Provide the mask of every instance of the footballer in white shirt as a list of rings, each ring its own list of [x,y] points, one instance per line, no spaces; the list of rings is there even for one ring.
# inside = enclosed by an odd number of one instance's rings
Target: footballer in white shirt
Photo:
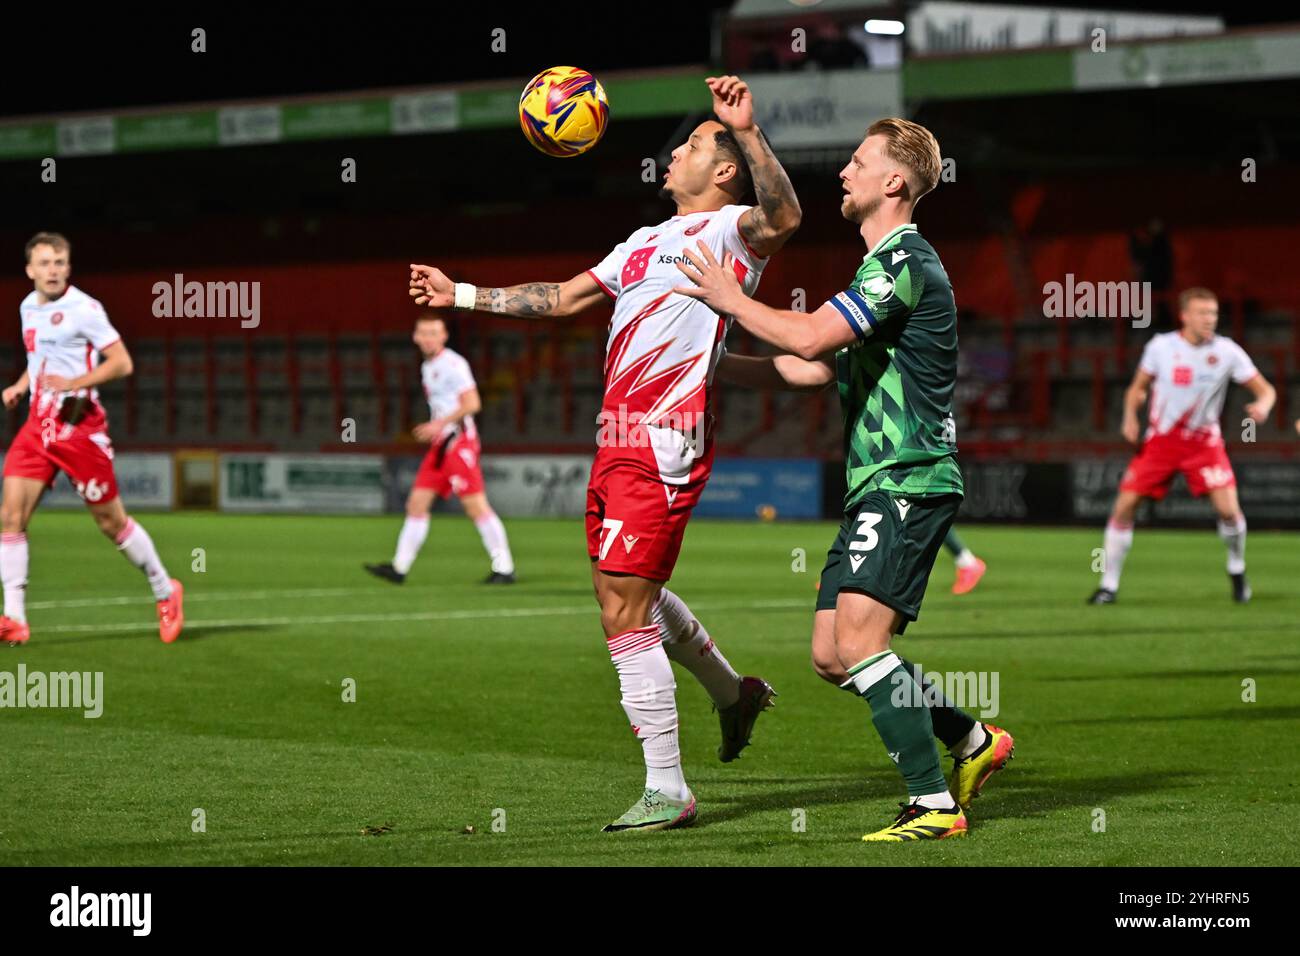
[[[4,612],[0,619],[0,643],[22,644],[31,638],[25,605],[29,563],[27,526],[46,489],[61,471],[66,473],[102,532],[115,543],[122,554],[145,574],[155,597],[161,641],[174,643],[183,628],[183,587],[168,575],[146,530],[129,516],[119,496],[113,468],[113,448],[96,386],[131,375],[132,359],[100,303],[70,283],[70,243],[60,234],[42,231],[26,245],[26,273],[35,288],[20,304],[22,335],[28,366],[18,381],[3,390],[3,405],[11,410],[30,392],[29,416],[4,456],[3,500],[0,504],[0,576],[3,580]]]
[[[612,304],[595,459],[588,488],[586,531],[591,573],[609,653],[620,680],[623,708],[642,747],[647,777],[642,797],[605,831],[658,830],[687,825],[696,816],[696,801],[682,774],[672,660],[699,678],[719,711],[723,739],[717,755],[724,763],[736,758],[749,741],[755,721],[775,693],[763,679],[738,675],[682,600],[664,587],[675,566],[689,517],[710,475],[713,453],[710,401],[714,374],[730,319],[675,291],[682,248],[697,240],[707,244],[719,258],[730,253],[741,286],[752,293],[767,261],[796,231],[802,214],[790,182],[755,123],[750,88],[736,76],[706,78],[716,119],[700,123],[674,151],[660,193],[675,204],[676,216],[636,230],[597,265],[564,282],[532,282],[500,289],[455,283],[435,267],[412,264],[409,292],[418,305],[452,307],[547,320],[575,316],[609,299]],[[744,204],[752,182],[758,204]]]
[[[1088,600],[1091,604],[1115,603],[1124,561],[1132,544],[1134,515],[1143,498],[1162,500],[1177,473],[1182,473],[1193,496],[1208,495],[1218,519],[1218,532],[1227,549],[1227,568],[1233,599],[1244,604],[1252,595],[1245,573],[1246,522],[1238,500],[1235,476],[1226,453],[1219,422],[1230,381],[1246,387],[1254,397],[1244,410],[1255,422],[1267,421],[1277,394],[1238,343],[1216,334],[1219,308],[1216,295],[1206,288],[1189,288],[1180,294],[1180,330],[1154,336],[1145,346],[1135,377],[1125,394],[1122,433],[1128,443],[1139,443],[1138,409],[1148,402],[1148,426],[1139,450],[1124,473],[1104,535],[1104,564],[1099,587]]]
[[[421,378],[431,417],[412,431],[417,440],[430,443],[406,502],[406,515],[391,562],[363,565],[369,573],[397,584],[403,583],[429,532],[429,512],[436,498],[457,496],[467,516],[474,522],[492,564],[484,584],[514,584],[515,568],[504,525],[488,503],[480,463],[481,447],[473,415],[481,409],[481,399],[467,359],[446,346],[449,337],[445,321],[434,314],[418,318],[412,339],[422,354]]]

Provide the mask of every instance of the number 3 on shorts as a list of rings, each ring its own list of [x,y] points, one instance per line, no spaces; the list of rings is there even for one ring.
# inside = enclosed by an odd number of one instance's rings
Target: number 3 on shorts
[[[883,518],[882,513],[861,513],[858,517],[859,524],[858,533],[863,540],[852,540],[847,547],[852,551],[872,551],[879,542],[879,534],[873,529]]]
[[[624,520],[605,518],[602,525],[602,538],[599,553],[599,560],[604,560],[612,544],[617,538],[620,531],[624,524]]]

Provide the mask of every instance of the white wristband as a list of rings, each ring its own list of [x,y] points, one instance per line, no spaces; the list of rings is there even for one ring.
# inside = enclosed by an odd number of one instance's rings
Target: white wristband
[[[475,308],[477,297],[477,287],[473,284],[457,282],[454,287],[454,308],[460,310],[468,310]]]

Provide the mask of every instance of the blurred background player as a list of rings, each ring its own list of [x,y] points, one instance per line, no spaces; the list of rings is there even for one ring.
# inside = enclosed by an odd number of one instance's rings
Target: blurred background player
[[[843,521],[820,578],[812,638],[814,670],[866,700],[879,736],[904,779],[909,797],[892,824],[862,837],[867,842],[902,842],[964,836],[968,827],[965,812],[986,781],[1010,759],[1015,743],[1007,731],[978,721],[943,700],[928,702],[911,666],[892,649],[893,638],[917,618],[933,563],[965,492],[950,428],[957,363],[956,307],[950,282],[936,253],[911,221],[915,204],[938,184],[941,162],[938,141],[925,127],[895,117],[876,121],[841,173],[843,217],[857,224],[868,250],[850,287],[810,314],[777,310],[752,300],[737,282],[729,256],[720,260],[705,246],[686,250],[680,269],[695,285],[677,289],[732,317],[750,333],[789,354],[728,364],[731,380],[768,387],[814,388],[836,380],[843,408],[847,487]],[[951,785],[944,778],[933,736],[939,734],[956,760]]]
[[[955,530],[950,528],[944,540],[944,547],[953,557],[956,570],[956,576],[951,592],[958,595],[967,593],[974,589],[986,572],[986,564],[967,548]]]
[[[451,281],[439,269],[413,264],[410,293],[417,303],[529,317],[569,317],[609,297],[615,307],[608,334],[600,434],[588,492],[586,528],[593,583],[611,658],[619,676],[624,709],[643,748],[647,776],[642,797],[605,831],[666,829],[687,824],[696,816],[696,801],[682,774],[672,660],[687,668],[705,687],[718,709],[723,732],[719,758],[729,762],[748,744],[754,723],[775,692],[763,679],[738,676],[680,598],[664,587],[675,566],[689,517],[711,473],[714,451],[710,409],[710,385],[730,321],[692,298],[674,294],[680,250],[695,240],[734,257],[736,274],[747,291],[754,291],[769,257],[781,248],[801,222],[801,210],[789,180],[753,119],[753,100],[747,85],[735,76],[706,78],[717,120],[702,122],[672,154],[660,194],[676,205],[675,217],[637,230],[593,268],[563,283],[536,282],[505,288],[481,288]],[[753,184],[758,206],[741,205]]]
[[[1125,471],[1104,535],[1104,563],[1100,586],[1089,599],[1090,604],[1115,603],[1124,561],[1132,544],[1134,516],[1142,498],[1163,499],[1175,475],[1181,471],[1193,496],[1208,495],[1218,519],[1218,532],[1227,549],[1227,567],[1234,601],[1248,602],[1252,594],[1245,575],[1246,521],[1239,504],[1234,473],[1226,452],[1219,424],[1229,381],[1245,386],[1255,398],[1244,410],[1256,422],[1266,422],[1277,393],[1237,342],[1216,334],[1219,311],[1216,295],[1206,288],[1188,288],[1179,295],[1181,329],[1154,336],[1144,348],[1136,374],[1124,397],[1122,435],[1131,445],[1139,442],[1138,408],[1150,398],[1147,432],[1139,450]]]
[[[371,574],[401,585],[428,535],[431,507],[437,497],[458,496],[466,515],[474,522],[492,564],[484,584],[511,584],[515,582],[514,564],[505,528],[487,500],[480,464],[481,447],[473,416],[481,410],[481,399],[467,359],[446,346],[448,331],[444,320],[436,316],[421,316],[417,321],[412,338],[424,358],[421,368],[422,383],[430,407],[431,421],[416,426],[412,433],[420,441],[432,443],[421,464],[406,503],[406,516],[398,538],[394,559],[388,563],[363,565]]]
[[[105,413],[99,402],[97,386],[132,374],[131,357],[98,301],[70,284],[70,243],[60,234],[42,231],[26,244],[26,274],[35,288],[20,304],[22,336],[27,356],[27,369],[16,383],[3,390],[3,404],[12,410],[30,389],[29,415],[4,458],[0,570],[4,591],[4,614],[0,618],[0,643],[25,643],[31,635],[24,611],[29,559],[26,528],[44,493],[61,471],[66,473],[101,530],[147,578],[155,598],[162,642],[175,642],[184,624],[182,583],[169,577],[146,530],[127,514],[119,494],[112,463],[113,451]]]

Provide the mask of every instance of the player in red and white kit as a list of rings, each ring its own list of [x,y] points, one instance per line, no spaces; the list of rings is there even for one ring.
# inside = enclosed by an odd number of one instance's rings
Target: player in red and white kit
[[[401,585],[428,535],[430,510],[436,497],[458,496],[466,515],[474,522],[491,562],[491,570],[484,584],[509,584],[515,581],[513,560],[504,526],[488,502],[479,461],[482,452],[473,415],[481,410],[481,400],[469,364],[463,356],[446,346],[448,334],[445,322],[437,315],[419,318],[412,338],[424,358],[421,368],[422,382],[432,419],[415,427],[414,437],[431,445],[420,466],[406,505],[406,517],[399,536],[394,557],[390,563],[363,565],[371,574]]]
[[[146,575],[156,600],[161,640],[175,642],[183,626],[183,590],[180,582],[169,577],[147,532],[127,514],[119,495],[112,464],[113,450],[104,411],[98,400],[97,386],[132,374],[131,358],[100,303],[70,284],[70,244],[58,233],[38,233],[26,245],[26,273],[35,288],[20,304],[22,332],[28,367],[18,381],[2,391],[4,406],[13,409],[30,390],[30,414],[4,456],[3,500],[0,504],[0,571],[4,592],[4,613],[0,620],[0,643],[25,643],[31,637],[24,609],[29,562],[26,528],[44,492],[62,470],[66,473],[103,533],[115,542],[122,554]]]
[[[1136,445],[1139,437],[1138,409],[1150,396],[1148,429],[1143,443],[1125,473],[1104,536],[1104,564],[1100,586],[1088,600],[1093,604],[1114,604],[1124,561],[1132,543],[1135,511],[1143,498],[1163,499],[1176,473],[1182,473],[1193,496],[1208,495],[1218,518],[1218,531],[1227,548],[1227,568],[1235,601],[1245,603],[1252,596],[1245,574],[1246,522],[1238,501],[1235,477],[1224,447],[1219,421],[1230,381],[1245,386],[1255,398],[1244,410],[1256,422],[1266,421],[1275,401],[1275,391],[1238,344],[1217,334],[1218,303],[1213,291],[1193,287],[1180,294],[1181,330],[1155,335],[1145,346],[1135,377],[1125,395],[1122,432],[1126,440]]]
[[[702,122],[676,150],[664,177],[662,195],[676,203],[677,216],[637,230],[593,268],[562,283],[537,282],[506,288],[480,288],[452,281],[436,268],[412,265],[411,294],[419,304],[546,318],[573,316],[609,298],[615,306],[608,333],[604,400],[588,496],[586,527],[592,577],[608,649],[619,676],[624,709],[641,743],[647,771],[643,798],[605,830],[662,829],[687,824],[696,816],[695,799],[682,776],[672,659],[699,678],[720,711],[723,739],[718,756],[730,762],[748,742],[755,721],[774,693],[766,681],[737,675],[681,599],[663,587],[673,572],[688,518],[709,476],[714,453],[709,411],[711,382],[729,322],[692,297],[675,294],[682,249],[702,240],[720,257],[731,253],[745,292],[753,292],[768,258],[794,233],[802,217],[791,185],[753,120],[753,102],[747,86],[734,76],[707,79],[719,121]],[[740,205],[752,182],[759,205]]]

